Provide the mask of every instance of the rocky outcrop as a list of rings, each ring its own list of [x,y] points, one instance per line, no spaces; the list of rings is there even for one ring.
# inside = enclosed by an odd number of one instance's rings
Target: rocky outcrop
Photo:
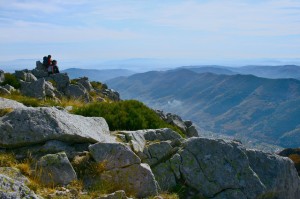
[[[161,189],[167,191],[172,190],[180,185],[185,192],[184,198],[215,198],[230,199],[247,198],[251,199],[272,197],[270,198],[286,198],[291,199],[300,197],[299,185],[300,180],[292,162],[286,158],[258,151],[248,150],[242,147],[241,143],[233,141],[226,141],[219,139],[196,138],[182,139],[175,131],[176,135],[165,137],[161,133],[166,132],[166,128],[159,133],[155,130],[133,131],[124,131],[118,132],[118,135],[125,135],[124,141],[131,145],[132,149],[140,158],[143,163],[149,164],[154,175]]]
[[[54,88],[50,82],[45,81],[44,77],[36,81],[32,82],[27,82],[21,81],[20,80],[21,84],[20,92],[24,95],[40,99],[44,99],[45,97],[49,97],[53,98],[55,97]]]
[[[147,164],[134,164],[124,168],[116,168],[102,173],[99,179],[100,182],[102,182],[102,186],[105,187],[112,186],[116,189],[120,188],[130,195],[134,195],[138,198],[144,198],[148,196],[158,195],[158,186],[154,176],[150,168]]]
[[[0,175],[0,198],[7,199],[17,198],[28,199],[38,199],[40,198],[23,183],[13,179],[5,175],[1,174]]]
[[[0,109],[9,108],[15,109],[16,108],[24,108],[26,107],[22,104],[16,101],[4,98],[1,98],[0,96]]]
[[[4,71],[0,70],[0,83],[4,82],[5,78],[4,73]]]
[[[32,73],[27,70],[22,70],[24,71],[15,71],[15,74],[14,74],[16,77],[17,78],[20,80],[22,80],[26,82],[33,82],[37,80],[37,79]]]
[[[89,142],[93,143],[100,142],[109,142],[112,140],[107,123],[103,118],[97,117],[86,117],[70,114],[64,111],[61,111],[55,108],[48,108],[27,108],[17,109],[12,112],[7,114],[3,117],[0,118],[0,135],[1,139],[0,143],[0,147],[13,148],[24,146],[29,146],[34,144],[43,143],[49,140],[58,140],[73,143],[80,143]]]
[[[186,186],[186,197],[228,198],[232,199],[239,198],[264,198],[268,196],[283,198],[297,198],[300,196],[299,187],[299,178],[295,169],[291,161],[278,156],[256,151],[246,150],[238,142],[201,138],[190,138],[181,145],[179,150],[168,158],[163,159],[162,163],[151,166],[157,181],[163,190],[168,190],[173,188],[179,184]]]
[[[287,158],[284,158],[274,154],[270,154],[255,150],[247,150],[246,153],[249,159],[250,165],[253,170],[259,177],[263,184],[266,186],[267,192],[265,195],[272,195],[278,198],[287,198],[291,199],[300,197],[300,183],[298,174],[291,160]]]
[[[182,149],[178,153],[181,159],[181,162],[178,167],[182,180],[184,179],[190,190],[195,192],[195,195],[203,195],[204,197],[215,198],[222,194],[228,195],[227,199],[239,198],[256,198],[266,191],[265,186],[260,180],[253,170],[250,168],[248,159],[244,151],[240,149],[238,144],[234,142],[225,142],[222,140],[213,140],[202,138],[191,138],[185,142]]]
[[[97,143],[88,147],[91,154],[95,161],[103,165],[104,170],[109,170],[115,168],[121,168],[135,164],[137,164],[141,163],[140,159],[139,158],[136,154],[131,151],[131,149],[124,145],[120,143]]]
[[[55,186],[58,185],[66,185],[73,181],[73,180],[77,179],[77,176],[71,164],[68,159],[66,154],[63,152],[55,154],[49,154],[40,158],[40,159],[37,163],[37,167],[36,176],[42,184],[47,185]]]
[[[177,127],[188,137],[199,137],[199,134],[196,128],[190,120],[184,121],[181,118],[181,117],[175,114],[171,114],[171,113],[164,114],[164,112],[160,110],[155,110],[158,116],[166,122]]]
[[[98,92],[103,95],[110,99],[110,100],[115,101],[119,101],[121,100],[120,97],[119,93],[116,91],[112,89],[110,89],[106,88],[108,89],[99,90]]]
[[[167,128],[162,128],[164,129],[152,129],[133,131],[120,131],[117,133],[125,135],[125,137],[126,141],[130,144],[134,152],[141,157],[143,157],[143,153],[147,142],[152,141],[159,141],[174,140],[182,138],[178,133],[172,130]]]
[[[59,73],[57,74],[51,74],[49,77],[45,78],[47,81],[53,82],[53,86],[59,91],[63,93],[65,93],[67,88],[70,84],[70,80],[68,75],[65,73]]]
[[[79,85],[71,84],[66,88],[66,95],[71,98],[76,99],[82,99],[86,101],[87,102],[89,102],[90,101],[88,92],[86,90],[82,85],[78,84]]]
[[[92,156],[98,164],[102,165],[103,172],[97,176],[90,176],[85,177],[84,183],[86,187],[93,187],[101,184],[101,187],[110,187],[110,190],[114,191],[120,189],[124,190],[131,195],[141,198],[146,197],[152,195],[157,195],[158,191],[158,186],[153,174],[148,164],[141,164],[141,161],[139,157],[133,153],[130,148],[123,144],[119,143],[97,143],[90,146],[89,150]]]
[[[87,77],[82,77],[81,79],[80,77],[77,81],[78,84],[80,84],[89,92],[93,90],[94,90]]]
[[[47,68],[39,61],[37,61],[36,64],[36,68],[31,71],[34,76],[38,78],[40,78],[47,77],[48,75]]]

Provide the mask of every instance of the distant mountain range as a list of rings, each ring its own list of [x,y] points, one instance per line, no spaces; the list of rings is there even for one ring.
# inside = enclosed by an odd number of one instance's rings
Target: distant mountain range
[[[181,115],[185,119],[190,119],[203,129],[221,134],[260,140],[261,142],[284,147],[299,147],[300,143],[300,81],[295,79],[272,79],[260,78],[253,75],[219,75],[211,73],[199,73],[186,69],[179,69],[162,72],[155,71],[137,74],[128,77],[116,78],[107,82],[109,86],[120,92],[122,98],[127,99],[138,99],[150,106],[156,108]],[[223,72],[230,72],[223,69]]]
[[[86,77],[87,77],[92,81],[99,81],[103,82],[109,79],[110,79],[122,76],[129,76],[135,73],[135,72],[129,70],[123,69],[105,69],[101,70],[91,69],[82,69],[74,68],[70,68],[62,71],[60,72],[68,73],[68,74],[70,77],[72,79],[85,76]]]
[[[198,73],[203,73],[208,72],[218,74],[224,74],[228,75],[237,74],[250,74],[254,75],[258,77],[273,78],[271,79],[282,78],[291,78],[300,79],[300,66],[294,65],[290,65],[268,66],[263,66],[259,65],[236,67],[230,67],[214,65],[205,65],[201,66],[187,66],[181,67],[179,68],[183,68],[191,70]]]

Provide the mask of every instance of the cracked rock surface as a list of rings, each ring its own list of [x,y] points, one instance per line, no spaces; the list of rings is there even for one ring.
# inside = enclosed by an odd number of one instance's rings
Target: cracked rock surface
[[[44,143],[49,140],[57,140],[72,143],[81,143],[88,142],[92,143],[101,142],[111,142],[112,140],[107,123],[102,117],[86,117],[70,114],[64,111],[61,111],[55,108],[48,108],[44,107],[34,108],[28,107],[26,108],[18,108],[2,117],[0,117],[0,147],[15,148],[17,147],[28,146],[35,144]]]
[[[145,136],[145,131],[136,131],[125,134],[133,149],[141,159],[141,161],[149,164],[162,191],[168,191],[182,185],[185,194],[185,198],[195,198],[234,199],[250,199],[263,198],[272,196],[282,198],[292,199],[300,197],[299,185],[300,181],[293,163],[289,159],[278,156],[274,154],[270,154],[259,151],[249,150],[245,149],[240,143],[233,141],[225,141],[221,139],[196,138],[182,139],[171,136],[170,139],[150,139]],[[153,131],[151,134],[156,135]]]

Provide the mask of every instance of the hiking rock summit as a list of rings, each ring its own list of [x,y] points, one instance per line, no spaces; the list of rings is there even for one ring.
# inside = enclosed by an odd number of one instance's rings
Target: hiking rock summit
[[[13,75],[17,80],[18,86],[22,94],[26,96],[33,97],[38,99],[42,99],[49,98],[59,100],[63,98],[67,98],[84,100],[85,102],[98,101],[105,101],[105,97],[106,98],[113,101],[119,101],[120,99],[119,93],[111,89],[108,89],[106,85],[96,85],[93,87],[87,77],[79,78],[71,81],[69,77],[66,73],[62,73],[48,74],[46,67],[39,61],[37,61],[35,69],[31,70],[26,69],[20,71],[16,71]],[[10,89],[10,85],[6,85],[3,87],[0,86],[0,93],[6,94],[10,94],[13,90]],[[4,82],[5,80],[4,72],[0,70],[0,82]],[[93,96],[98,96],[96,98]]]

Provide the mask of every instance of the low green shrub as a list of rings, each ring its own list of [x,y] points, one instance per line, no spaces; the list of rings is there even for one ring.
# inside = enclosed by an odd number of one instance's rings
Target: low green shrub
[[[98,102],[92,103],[81,107],[73,109],[73,113],[80,115],[92,117],[96,116],[97,117],[101,117],[105,118],[111,130],[132,130],[149,129],[166,128],[170,128],[174,130],[183,135],[183,133],[177,128],[165,122],[152,110],[139,101],[133,100],[125,100],[127,101],[112,102],[114,103]]]
[[[5,79],[1,84],[3,86],[7,84],[11,85],[12,86],[16,89],[19,89],[21,86],[20,82],[18,80],[14,75],[9,73],[5,73],[4,75]]]

